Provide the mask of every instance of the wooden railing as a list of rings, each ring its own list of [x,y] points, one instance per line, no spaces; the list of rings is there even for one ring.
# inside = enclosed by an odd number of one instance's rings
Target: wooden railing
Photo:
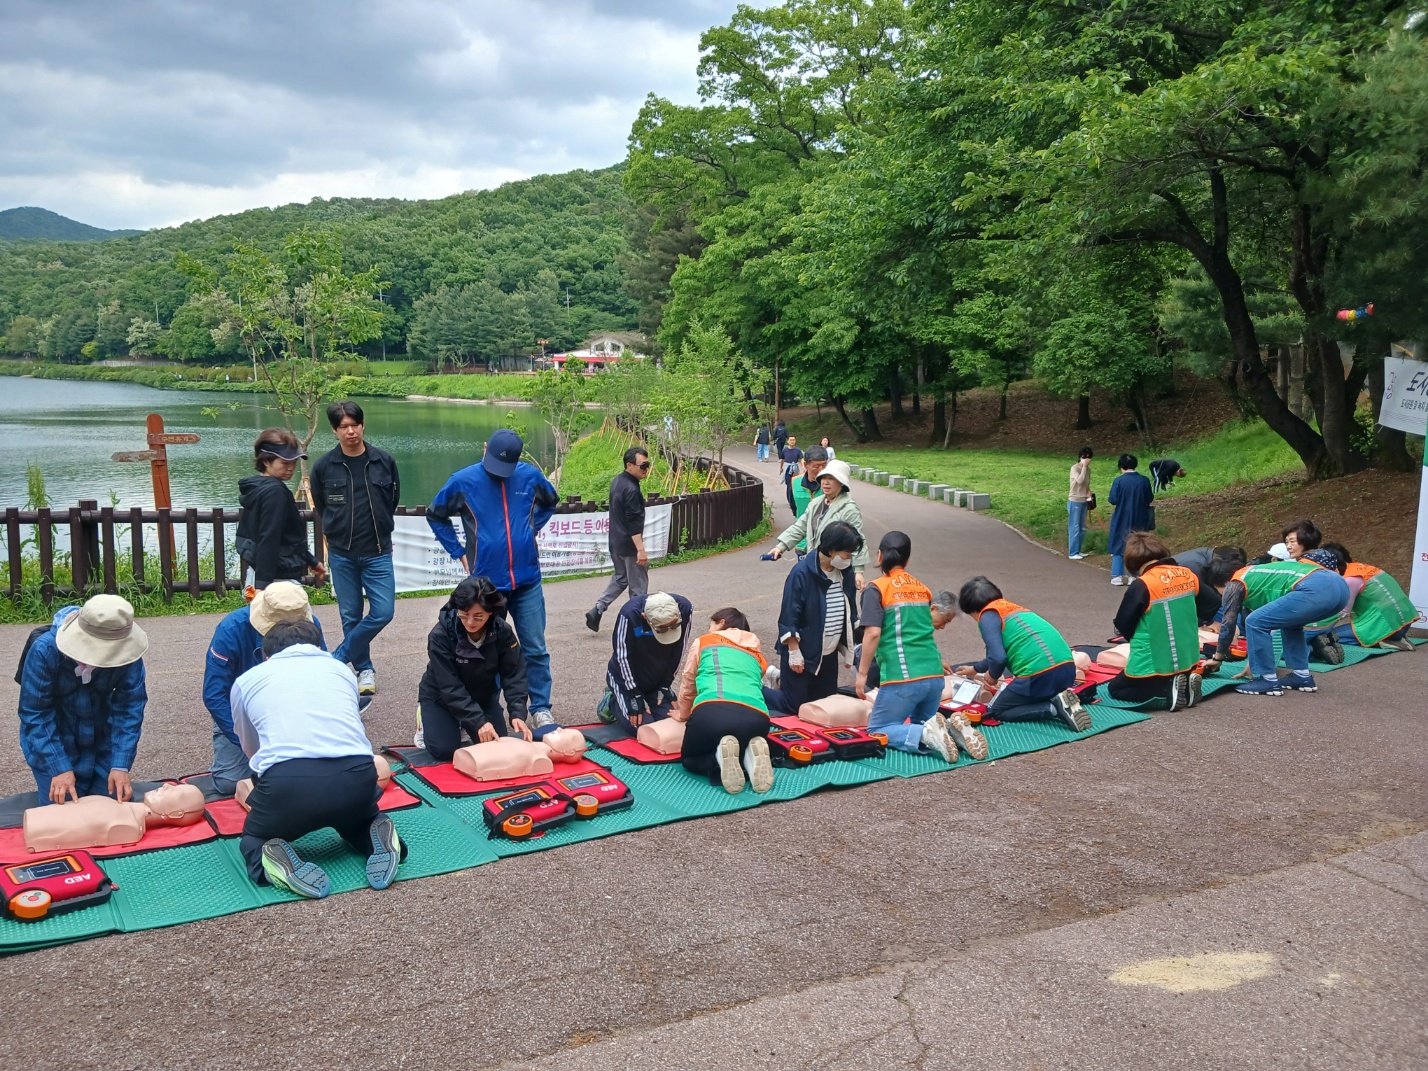
[[[120,593],[121,563],[127,562],[127,581],[146,593],[158,590],[166,601],[182,591],[197,599],[210,591],[219,597],[242,585],[243,563],[232,576],[228,571],[229,527],[238,524],[242,510],[229,508],[133,508],[100,507],[97,500],[83,500],[69,509],[4,509],[8,595],[19,598],[25,587],[26,542],[35,545],[31,560],[39,573],[38,593],[44,603],[100,592]],[[651,500],[649,504],[671,503],[670,554],[716,545],[755,529],[763,519],[763,483],[747,473],[726,467],[730,489]],[[604,511],[606,504],[570,498],[554,507],[557,515]],[[56,546],[56,531],[68,531],[70,583],[57,580],[56,564],[64,555]],[[310,528],[310,547],[322,547],[322,517],[310,509],[299,514]],[[425,516],[426,506],[398,507],[398,516]]]

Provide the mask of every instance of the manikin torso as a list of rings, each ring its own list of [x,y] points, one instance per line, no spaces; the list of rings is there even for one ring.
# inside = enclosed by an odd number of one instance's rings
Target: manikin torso
[[[478,781],[490,781],[529,776],[541,776],[553,772],[553,762],[573,763],[581,760],[586,749],[586,742],[579,730],[563,728],[547,734],[541,741],[527,741],[514,737],[504,737],[458,749],[453,756],[453,765],[456,770]]]
[[[26,810],[23,819],[24,838],[28,851],[35,852],[117,846],[138,843],[148,828],[164,825],[191,825],[201,820],[205,808],[202,791],[191,785],[166,784],[147,793],[142,801],[120,802],[108,796],[86,796],[71,802],[47,805]]]

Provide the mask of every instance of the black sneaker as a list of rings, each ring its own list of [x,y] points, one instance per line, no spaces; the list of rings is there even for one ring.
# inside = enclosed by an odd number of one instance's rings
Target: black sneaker
[[[381,813],[372,823],[370,829],[370,838],[373,850],[366,863],[366,874],[369,885],[374,889],[381,890],[388,888],[395,879],[398,867],[406,854],[406,847],[401,840],[390,817]]]
[[[1168,698],[1168,711],[1173,712],[1182,707],[1188,705],[1188,685],[1185,674],[1177,674],[1172,679],[1172,685]]]
[[[317,899],[326,897],[330,891],[330,882],[327,874],[317,864],[301,860],[290,843],[281,839],[271,839],[264,843],[261,852],[261,862],[264,873],[271,885],[302,897]]]
[[[585,613],[585,619],[586,626],[593,632],[598,633],[602,616],[600,611],[593,608]]]
[[[1081,732],[1088,730],[1091,726],[1091,718],[1075,692],[1069,688],[1053,699],[1052,704],[1061,720],[1074,731]]]
[[[1315,637],[1310,643],[1310,656],[1313,661],[1329,665],[1341,665],[1345,659],[1345,651],[1337,636],[1332,633],[1326,633]]]
[[[1203,674],[1197,671],[1191,671],[1187,676],[1187,690],[1188,694],[1185,706],[1192,709],[1202,698],[1203,680]]]

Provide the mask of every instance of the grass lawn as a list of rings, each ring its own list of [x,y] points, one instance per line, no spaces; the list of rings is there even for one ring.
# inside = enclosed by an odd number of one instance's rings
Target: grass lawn
[[[838,457],[849,462],[991,495],[991,513],[1034,538],[1065,550],[1068,474],[1075,457],[1007,450],[936,450],[863,445],[838,448]],[[1204,494],[1299,470],[1303,467],[1288,446],[1262,423],[1232,423],[1206,438],[1165,448],[1158,455],[1140,455],[1139,471],[1147,474],[1150,461],[1160,457],[1175,458],[1188,474],[1158,501]],[[1117,475],[1115,456],[1099,456],[1092,462],[1092,489],[1101,500],[1087,533],[1086,550],[1090,553],[1105,553],[1110,506],[1106,499],[1111,480]]]

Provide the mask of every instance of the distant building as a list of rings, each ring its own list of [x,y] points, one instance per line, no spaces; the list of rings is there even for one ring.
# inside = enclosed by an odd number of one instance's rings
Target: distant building
[[[579,349],[563,353],[549,355],[548,360],[558,369],[563,368],[566,362],[572,358],[576,358],[583,362],[588,373],[592,374],[622,359],[645,359],[644,351],[649,345],[648,339],[636,332],[609,332],[593,336],[585,341]]]

